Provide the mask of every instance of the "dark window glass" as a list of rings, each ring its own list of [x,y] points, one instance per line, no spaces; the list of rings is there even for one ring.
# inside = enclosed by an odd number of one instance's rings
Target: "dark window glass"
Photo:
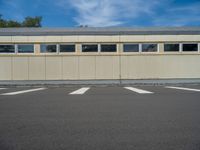
[[[13,45],[0,45],[0,53],[15,53],[15,46]]]
[[[114,44],[110,45],[106,44],[108,45],[104,44],[106,45],[101,45],[101,52],[116,52],[117,50],[116,45]]]
[[[124,44],[124,52],[139,52],[139,44]]]
[[[18,45],[18,53],[34,53],[34,45]]]
[[[183,44],[183,51],[198,51],[198,44]]]
[[[178,52],[179,50],[179,44],[164,44],[164,51],[167,52]]]
[[[57,50],[57,46],[55,45],[48,45],[44,44],[42,45],[41,46],[41,52],[44,53],[55,53]]]
[[[82,52],[98,52],[98,45],[94,44],[96,45],[82,45]]]
[[[142,52],[157,52],[157,44],[142,44]]]
[[[75,52],[75,45],[60,45],[60,52]]]

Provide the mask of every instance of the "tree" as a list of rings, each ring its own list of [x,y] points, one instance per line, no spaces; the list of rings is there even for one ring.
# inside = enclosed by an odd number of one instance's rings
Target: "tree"
[[[19,22],[14,20],[7,20],[3,19],[1,13],[0,16],[0,28],[13,27],[41,27],[42,16],[41,18],[41,16],[31,17],[30,16],[26,17],[24,21],[23,22]]]
[[[41,16],[38,16],[34,17],[26,17],[24,21],[22,22],[22,26],[25,27],[41,27],[42,16],[41,18]]]
[[[2,20],[2,15],[0,13],[0,27],[6,27],[7,25],[6,21],[3,19]]]
[[[7,22],[7,27],[21,27],[21,24],[19,22],[10,20],[8,21]]]

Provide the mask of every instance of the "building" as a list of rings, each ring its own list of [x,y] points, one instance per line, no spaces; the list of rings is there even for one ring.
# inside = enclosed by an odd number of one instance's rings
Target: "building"
[[[189,27],[155,28],[82,28],[0,28],[0,80],[85,80],[112,80],[147,79],[200,79],[200,27]]]

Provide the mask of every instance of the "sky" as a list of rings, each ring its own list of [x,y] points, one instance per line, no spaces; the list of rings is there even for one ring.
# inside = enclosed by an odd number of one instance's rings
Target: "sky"
[[[82,25],[86,25],[92,27],[112,27],[116,26],[131,27],[161,26],[200,26],[200,0],[0,0],[0,14],[2,14],[4,19],[10,19],[14,20],[21,21],[27,16],[43,16],[42,25],[44,27],[76,27]]]

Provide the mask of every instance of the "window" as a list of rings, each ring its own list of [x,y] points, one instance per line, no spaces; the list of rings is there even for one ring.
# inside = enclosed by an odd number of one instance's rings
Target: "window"
[[[139,44],[124,44],[123,47],[123,51],[126,52],[139,52]]]
[[[142,44],[142,52],[157,52],[157,44]]]
[[[0,53],[15,53],[15,46],[13,45],[0,45]]]
[[[101,47],[101,52],[116,52],[117,51],[116,44],[102,44]]]
[[[83,44],[85,45],[82,45],[82,52],[98,52],[98,45],[97,44],[93,44],[87,45]]]
[[[42,44],[40,48],[41,49],[41,53],[53,53],[57,52],[57,45],[52,45],[54,44],[49,45],[45,44]]]
[[[167,52],[179,52],[179,44],[164,44],[164,51]]]
[[[183,51],[187,51],[190,52],[194,51],[198,51],[198,44],[183,44]]]
[[[26,44],[22,45],[18,45],[18,53],[34,53],[34,45],[28,44],[30,45],[24,45]]]
[[[60,45],[60,52],[75,52],[75,45],[71,44],[72,45],[68,44],[64,44]]]

